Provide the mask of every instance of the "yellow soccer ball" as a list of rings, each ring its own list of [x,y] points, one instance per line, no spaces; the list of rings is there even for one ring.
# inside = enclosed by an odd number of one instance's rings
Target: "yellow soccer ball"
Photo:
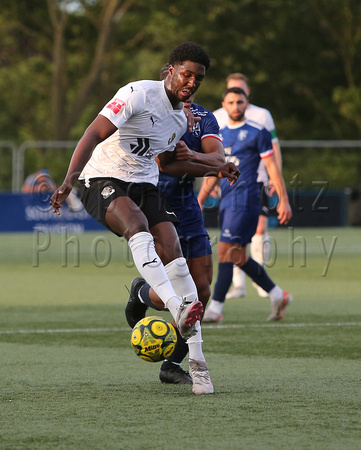
[[[131,336],[131,344],[136,354],[145,361],[152,362],[159,362],[169,357],[174,351],[177,340],[177,335],[175,329],[171,323],[161,317],[153,316],[142,318],[134,327]]]

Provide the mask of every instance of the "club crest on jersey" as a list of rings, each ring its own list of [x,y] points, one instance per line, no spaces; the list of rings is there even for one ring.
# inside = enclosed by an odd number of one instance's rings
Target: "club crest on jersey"
[[[193,127],[192,134],[198,137],[199,136],[201,131],[199,122],[195,122]]]
[[[115,191],[115,189],[111,186],[107,186],[102,190],[101,194],[105,200],[106,199],[109,198]]]
[[[176,135],[176,133],[171,134],[173,135],[168,139],[168,145],[172,143],[171,142],[175,139]]]
[[[241,130],[238,136],[238,139],[241,141],[245,140],[247,138],[248,132],[247,130]]]
[[[118,114],[122,109],[125,105],[125,101],[124,103],[122,100],[115,98],[112,102],[107,105],[107,108],[111,109],[115,114]]]

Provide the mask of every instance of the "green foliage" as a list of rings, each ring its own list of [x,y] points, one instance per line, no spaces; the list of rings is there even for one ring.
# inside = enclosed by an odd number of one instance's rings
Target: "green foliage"
[[[345,188],[353,188],[361,186],[360,181],[361,162],[360,153],[361,149],[337,148],[309,148],[299,149],[291,148],[282,150],[283,158],[283,176],[288,188],[291,181],[297,173],[299,181],[302,182],[301,189],[312,189],[315,182],[327,182],[328,189],[333,190],[341,190]]]
[[[26,140],[77,140],[105,103],[121,85],[136,79],[158,79],[160,69],[175,45],[186,40],[198,41],[210,53],[212,65],[197,96],[197,101],[212,110],[220,106],[220,99],[225,86],[225,77],[232,72],[243,72],[249,77],[251,85],[251,101],[270,110],[275,120],[279,139],[361,139],[360,107],[361,57],[361,3],[356,0],[307,0],[300,2],[277,0],[193,0],[159,1],[136,0],[107,2],[103,0],[64,2],[53,0],[20,0],[12,3],[0,0],[0,103],[0,138],[20,143]],[[341,161],[343,173],[348,180],[355,179],[353,168]],[[290,160],[292,171],[298,159]]]
[[[9,170],[10,167],[12,167],[12,150],[11,146],[5,146],[0,149],[0,178],[1,182],[0,187],[1,185],[2,190],[11,192],[12,182],[12,174]]]
[[[333,99],[335,103],[339,105],[340,114],[347,119],[352,123],[356,123],[357,127],[361,129],[361,88],[359,87],[354,86],[347,88],[339,87],[334,89]]]

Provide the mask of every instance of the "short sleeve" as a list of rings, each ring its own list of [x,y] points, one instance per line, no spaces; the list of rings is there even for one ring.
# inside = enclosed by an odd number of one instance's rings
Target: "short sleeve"
[[[273,147],[272,144],[272,137],[270,132],[264,128],[260,131],[260,132],[258,136],[258,148],[261,158],[265,158],[269,156],[274,153]]]
[[[202,131],[202,139],[209,137],[214,137],[220,140],[219,131],[219,126],[214,114],[209,111],[208,112],[208,113],[205,120],[204,127]]]
[[[107,118],[119,129],[132,115],[142,112],[145,106],[146,97],[144,89],[139,84],[131,83],[119,89],[115,95],[104,107],[99,113]]]

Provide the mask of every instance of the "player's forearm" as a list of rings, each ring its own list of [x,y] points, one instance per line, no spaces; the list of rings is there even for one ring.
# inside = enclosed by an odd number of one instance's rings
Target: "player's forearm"
[[[219,178],[211,176],[213,177],[205,177],[198,195],[198,202],[201,208],[214,188],[218,181],[218,179]]]
[[[273,146],[276,163],[281,174],[282,172],[282,155],[279,142],[277,141],[278,142],[273,142]]]
[[[206,164],[197,163],[188,161],[175,161],[168,164],[161,163],[161,167],[162,171],[174,176],[182,176],[186,175],[192,177],[214,176],[218,176],[219,166],[223,163],[213,166]]]
[[[86,139],[83,140],[84,136],[79,142],[75,149],[70,162],[67,173],[64,180],[64,184],[73,186],[76,182],[80,174],[84,168],[86,164],[90,158],[93,151],[98,142],[94,141],[90,141]]]
[[[281,176],[277,170],[278,173],[275,173],[272,177],[270,174],[270,180],[271,180],[279,198],[280,202],[289,202],[286,186],[282,176]]]
[[[285,201],[288,202],[288,196],[286,186],[283,178],[281,174],[276,161],[273,156],[268,158],[264,159],[267,171],[274,188],[278,195],[281,202]]]
[[[194,162],[207,165],[216,167],[221,165],[225,163],[225,159],[224,155],[217,152],[211,153],[205,153],[193,152],[193,156],[191,161]]]

